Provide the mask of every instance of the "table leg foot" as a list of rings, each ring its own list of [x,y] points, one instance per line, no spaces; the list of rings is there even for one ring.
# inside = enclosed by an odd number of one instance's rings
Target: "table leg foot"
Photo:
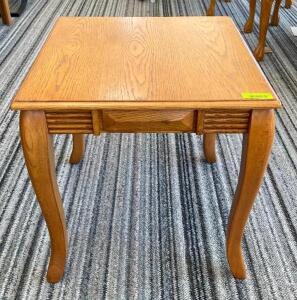
[[[251,33],[253,30],[254,21],[256,5],[256,0],[250,0],[249,5],[249,16],[247,21],[245,25],[244,26],[244,32],[247,33]]]
[[[262,61],[264,57],[265,51],[265,44],[264,46],[262,45],[258,45],[255,49],[253,53],[255,58],[256,58],[257,61]]]
[[[242,155],[240,173],[237,187],[230,214],[227,235],[227,255],[230,268],[234,276],[239,279],[244,279],[246,276],[245,266],[242,254],[241,243],[245,225],[247,221],[248,217],[261,183],[266,169],[273,141],[275,128],[274,114],[273,110],[256,110],[252,112],[249,132],[244,136],[243,141]]]
[[[290,9],[292,5],[292,0],[286,0],[285,3],[285,7],[286,9]]]
[[[260,23],[259,40],[258,44],[255,50],[254,49],[254,54],[255,58],[259,61],[263,60],[265,52],[264,50],[265,48],[266,38],[269,22],[269,21],[271,10],[273,0],[262,0],[261,3]]]
[[[54,155],[52,145],[52,137],[48,133],[45,113],[40,111],[22,111],[20,117],[20,127],[21,139],[26,165],[38,200],[49,231],[51,243],[51,255],[48,269],[47,278],[49,282],[54,283],[58,282],[63,276],[67,252],[67,236],[63,208],[57,184],[55,173]]]
[[[85,146],[84,145],[84,135],[82,134],[73,134],[73,146],[71,155],[70,159],[70,163],[72,164],[76,164],[80,162],[82,160],[84,153]]]
[[[216,134],[204,134],[203,137],[203,144],[204,154],[207,161],[207,162],[212,163],[216,162],[216,141]]]

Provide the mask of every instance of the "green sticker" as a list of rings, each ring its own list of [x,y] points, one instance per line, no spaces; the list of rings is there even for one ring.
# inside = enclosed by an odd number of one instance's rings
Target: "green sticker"
[[[272,94],[271,93],[263,92],[244,92],[242,93],[241,94],[242,98],[246,100],[269,100],[274,99]]]

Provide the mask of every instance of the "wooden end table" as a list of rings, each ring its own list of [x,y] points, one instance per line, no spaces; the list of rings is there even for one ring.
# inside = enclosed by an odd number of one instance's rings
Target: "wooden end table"
[[[67,238],[63,210],[56,180],[51,135],[56,134],[73,134],[73,149],[70,162],[77,163],[82,159],[84,150],[83,134],[93,134],[98,135],[102,132],[192,132],[204,135],[204,153],[209,162],[215,162],[215,139],[217,133],[240,133],[244,135],[241,167],[238,184],[230,215],[227,238],[227,256],[232,273],[237,278],[245,278],[246,274],[241,248],[241,241],[245,224],[259,188],[267,165],[275,131],[274,110],[281,105],[240,35],[231,19],[227,17],[204,17],[140,18],[60,17],[56,24],[12,103],[12,109],[20,110],[20,134],[27,168],[49,231],[51,242],[51,255],[47,276],[49,282],[58,282],[63,275],[67,252]]]

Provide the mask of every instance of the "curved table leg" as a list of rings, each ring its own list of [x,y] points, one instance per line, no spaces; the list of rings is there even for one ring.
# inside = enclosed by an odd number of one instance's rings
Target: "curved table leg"
[[[216,144],[216,134],[204,134],[203,137],[203,144],[204,154],[207,161],[207,162],[212,163],[216,162],[216,152],[215,148]]]
[[[214,16],[216,3],[216,0],[210,0],[210,4],[207,11],[207,16]]]
[[[2,19],[4,24],[8,25],[12,24],[12,20],[9,7],[8,0],[0,0],[0,11]]]
[[[249,5],[249,16],[247,21],[244,26],[244,32],[247,33],[251,33],[253,30],[254,20],[255,16],[256,4],[256,0],[250,0]]]
[[[262,0],[261,3],[260,24],[259,40],[256,49],[254,50],[254,54],[255,58],[259,61],[263,60],[265,52],[265,49],[266,37],[269,24],[269,21],[271,10],[273,0]]]
[[[279,11],[281,3],[282,0],[276,0],[274,8],[273,13],[270,24],[272,25],[270,26],[278,26],[279,24]]]
[[[241,279],[245,279],[246,275],[244,262],[242,254],[241,241],[246,223],[251,209],[263,178],[267,165],[273,141],[275,128],[274,114],[273,110],[256,110],[252,112],[249,132],[244,136],[243,143],[242,156],[240,172],[238,183],[229,218],[227,237],[227,254],[229,265],[234,277]]]
[[[84,143],[84,135],[82,134],[73,134],[73,145],[70,161],[71,164],[75,164],[79,163],[82,159],[84,154],[84,148],[85,150]]]
[[[293,1],[291,0],[286,0],[285,3],[285,8],[289,9],[290,8],[291,8]]]
[[[54,283],[58,282],[63,275],[67,252],[67,236],[63,209],[61,199],[59,193],[55,174],[54,159],[54,155],[52,147],[52,138],[48,133],[45,115],[43,111],[22,111],[20,117],[20,127],[21,139],[26,165],[44,217],[49,231],[51,243],[51,255],[47,275],[48,282]]]

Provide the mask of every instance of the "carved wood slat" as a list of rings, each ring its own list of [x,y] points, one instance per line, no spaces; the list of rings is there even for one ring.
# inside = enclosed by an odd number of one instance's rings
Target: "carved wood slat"
[[[245,110],[246,111],[238,110],[239,111],[234,110],[230,111],[226,110],[211,110],[203,112],[199,110],[198,114],[197,123],[197,128],[196,130],[197,134],[206,133],[243,133],[248,131],[250,112]]]
[[[49,133],[55,134],[62,133],[93,133],[93,128],[92,117],[91,112],[84,112],[78,111],[68,112],[70,111],[65,112],[61,111],[62,112],[46,112],[46,117],[48,129]]]

